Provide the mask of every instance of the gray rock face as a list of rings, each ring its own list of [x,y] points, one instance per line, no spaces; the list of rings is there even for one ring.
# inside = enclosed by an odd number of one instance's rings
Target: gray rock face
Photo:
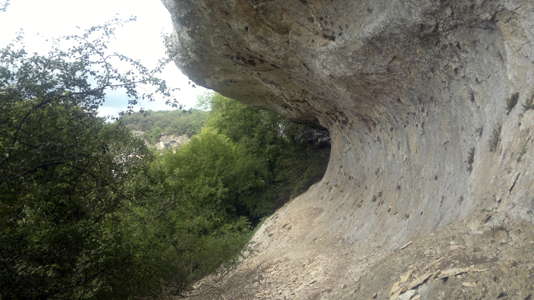
[[[249,104],[267,107],[293,118],[318,122],[330,131],[332,151],[329,167],[323,179],[306,193],[291,201],[263,224],[251,241],[249,253],[235,269],[221,277],[212,276],[199,284],[200,299],[486,299],[494,298],[534,299],[534,93],[534,2],[530,0],[331,0],[219,0],[163,0],[172,15],[176,30],[176,64],[197,83]]]

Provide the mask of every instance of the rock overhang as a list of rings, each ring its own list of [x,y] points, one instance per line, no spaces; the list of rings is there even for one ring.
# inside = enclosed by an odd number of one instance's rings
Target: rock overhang
[[[370,248],[359,245],[358,240],[381,246],[379,253],[386,253],[415,237],[439,231],[456,224],[490,223],[534,222],[533,152],[534,110],[526,109],[534,94],[534,46],[534,3],[526,0],[462,1],[417,0],[405,1],[278,1],[238,0],[218,1],[164,0],[173,18],[177,32],[175,46],[176,62],[195,82],[247,103],[273,109],[295,119],[317,121],[330,130],[332,137],[332,153],[328,170],[323,180],[309,192],[291,202],[278,213],[287,222],[294,222],[292,232],[269,235],[269,228],[277,228],[279,221],[269,220],[255,236],[256,241],[270,244],[261,250],[263,262],[275,254],[285,257],[280,248],[290,251],[309,251],[321,256],[326,250],[317,241],[325,240],[342,249],[369,256]],[[342,281],[331,274],[324,278],[337,282]],[[363,268],[361,264],[353,263],[348,269]],[[508,99],[517,97],[514,106]]]

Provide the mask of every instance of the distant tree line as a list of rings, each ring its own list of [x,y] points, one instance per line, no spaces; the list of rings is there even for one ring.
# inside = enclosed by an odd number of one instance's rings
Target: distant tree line
[[[173,135],[180,136],[185,135],[190,137],[200,132],[201,129],[206,121],[209,113],[206,111],[195,109],[190,109],[188,110],[160,111],[148,111],[126,114],[121,120],[126,127],[131,130],[140,131],[144,133],[144,138],[152,144],[156,143],[160,136],[165,135]]]

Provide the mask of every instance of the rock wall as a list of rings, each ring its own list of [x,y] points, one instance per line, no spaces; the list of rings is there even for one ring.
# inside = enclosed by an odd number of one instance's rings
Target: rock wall
[[[534,3],[530,0],[331,0],[220,0],[164,0],[176,27],[174,56],[177,65],[197,83],[244,102],[273,109],[291,118],[317,122],[330,130],[332,149],[330,163],[323,180],[285,206],[266,221],[252,239],[246,258],[233,271],[201,281],[196,292],[198,299],[483,299],[493,298],[530,299],[534,297],[534,74]]]

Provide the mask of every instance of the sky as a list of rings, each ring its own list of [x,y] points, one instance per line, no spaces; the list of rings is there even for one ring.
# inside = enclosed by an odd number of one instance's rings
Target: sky
[[[162,35],[173,31],[172,22],[170,16],[160,0],[23,0],[11,0],[6,12],[0,12],[0,48],[12,41],[18,32],[23,31],[25,36],[25,42],[29,48],[38,49],[45,46],[45,39],[63,36],[73,32],[77,27],[86,28],[91,26],[105,23],[115,17],[127,18],[135,16],[138,20],[127,24],[116,32],[116,40],[111,47],[118,52],[139,60],[148,66],[154,66],[160,58],[165,57],[165,50],[162,39]],[[185,107],[194,107],[197,97],[210,92],[200,86],[195,88],[188,84],[189,80],[174,64],[169,64],[162,75],[170,87],[181,89],[176,96]],[[119,92],[113,92],[108,95],[106,102],[99,110],[99,116],[115,116],[121,111],[126,109],[127,99]],[[161,101],[141,103],[141,107],[146,110],[172,110]],[[0,0],[1,7],[5,0]]]

